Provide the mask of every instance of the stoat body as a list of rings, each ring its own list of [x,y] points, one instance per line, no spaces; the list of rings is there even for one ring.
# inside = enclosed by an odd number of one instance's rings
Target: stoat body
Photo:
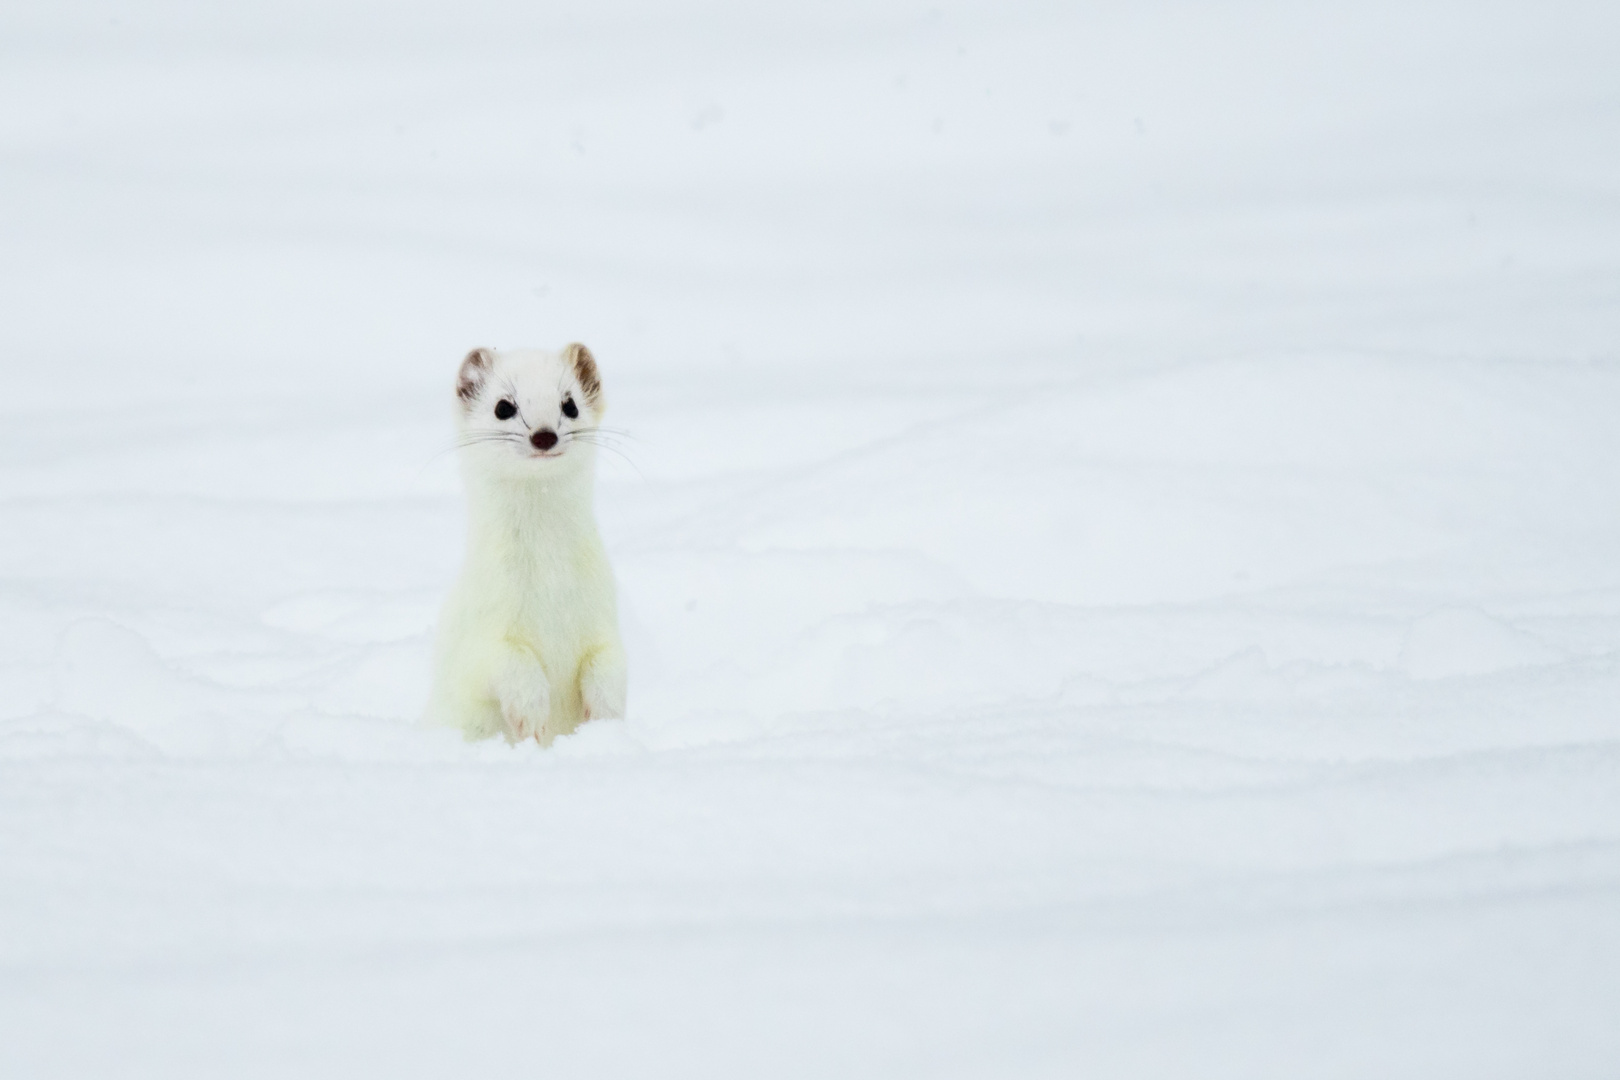
[[[604,404],[596,361],[583,345],[574,344],[561,351],[476,349],[463,360],[457,379],[456,416],[469,514],[465,568],[444,607],[438,631],[435,680],[428,710],[429,721],[459,728],[470,739],[504,735],[511,743],[532,738],[544,745],[588,719],[624,716],[627,674],[617,623],[615,585],[595,521],[593,502],[596,440]]]

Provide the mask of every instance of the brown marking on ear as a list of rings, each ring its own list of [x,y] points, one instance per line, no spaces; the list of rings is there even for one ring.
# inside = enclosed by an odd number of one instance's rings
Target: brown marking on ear
[[[593,409],[600,412],[602,404],[602,386],[598,368],[593,356],[587,347],[579,343],[572,343],[565,350],[582,390]]]
[[[470,405],[482,388],[485,380],[493,368],[493,352],[486,348],[475,348],[468,353],[460,366],[457,383],[457,394],[465,405]]]

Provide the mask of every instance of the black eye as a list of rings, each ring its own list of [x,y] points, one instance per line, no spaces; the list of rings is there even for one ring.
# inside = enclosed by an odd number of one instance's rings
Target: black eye
[[[571,419],[578,417],[578,409],[571,397],[565,399],[562,405],[562,410],[565,416]]]
[[[494,412],[497,419],[502,420],[506,420],[511,418],[516,414],[517,410],[513,402],[507,399],[501,399],[495,407]]]

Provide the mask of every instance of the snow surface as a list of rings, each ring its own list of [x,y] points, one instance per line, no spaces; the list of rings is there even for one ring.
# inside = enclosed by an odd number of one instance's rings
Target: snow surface
[[[298,3],[9,4],[0,23],[0,1075],[11,1077],[1615,1077],[1620,1069],[1620,9],[1611,3],[879,5]],[[627,460],[604,458],[598,506],[619,575],[633,669],[630,720],[592,725],[543,753],[417,730],[436,608],[459,564],[462,523],[447,404],[454,364],[470,345],[556,345],[578,338],[598,352]]]

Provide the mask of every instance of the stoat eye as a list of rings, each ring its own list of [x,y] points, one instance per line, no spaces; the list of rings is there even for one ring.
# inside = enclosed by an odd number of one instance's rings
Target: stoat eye
[[[571,396],[564,400],[562,407],[563,414],[571,419],[579,417],[578,409]]]
[[[496,405],[494,411],[496,418],[503,421],[511,418],[516,414],[517,410],[513,402],[507,399],[502,399]]]

